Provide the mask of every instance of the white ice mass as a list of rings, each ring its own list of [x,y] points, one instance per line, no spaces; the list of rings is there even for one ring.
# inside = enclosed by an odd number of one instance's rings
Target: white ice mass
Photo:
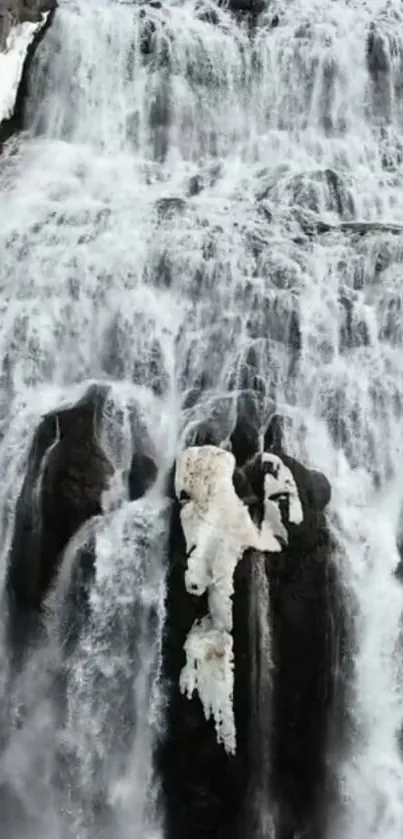
[[[0,123],[11,118],[14,112],[19,85],[21,80],[25,61],[29,47],[38,31],[42,29],[46,22],[49,13],[44,13],[39,22],[24,22],[13,27],[7,38],[5,51],[0,53]]]
[[[302,522],[302,509],[293,477],[280,459],[270,455],[274,474],[265,476],[265,517],[260,530],[252,520],[247,508],[235,492],[232,479],[236,463],[233,454],[215,446],[187,448],[178,459],[175,477],[175,492],[181,503],[181,522],[186,544],[188,561],[185,582],[187,592],[199,596],[207,591],[209,615],[192,626],[185,643],[186,663],[181,673],[180,690],[190,698],[197,689],[207,719],[213,714],[218,739],[231,754],[236,751],[236,735],[233,708],[233,659],[232,614],[233,579],[235,568],[247,548],[274,553],[281,551],[281,544],[277,537],[287,535],[276,502],[270,503],[270,495],[285,494],[289,496],[290,510],[296,523]]]
[[[290,523],[302,524],[303,516],[302,506],[294,478],[290,470],[277,455],[264,453],[261,460],[265,464],[271,464],[271,472],[266,472],[264,479],[264,520],[262,526],[262,534],[266,528],[270,528],[275,535],[283,538],[287,543],[288,539],[286,528],[282,524],[278,495],[287,496],[289,505],[288,514]]]

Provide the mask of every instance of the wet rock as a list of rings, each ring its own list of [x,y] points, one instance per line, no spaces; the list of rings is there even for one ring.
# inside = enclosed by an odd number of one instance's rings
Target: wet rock
[[[208,607],[206,595],[196,597],[185,590],[186,546],[180,520],[181,507],[188,499],[175,499],[172,520],[163,657],[163,670],[167,688],[167,731],[158,748],[157,763],[162,779],[162,793],[166,815],[167,839],[205,839],[212,836],[228,839],[250,835],[253,821],[253,789],[260,788],[260,807],[277,812],[276,839],[300,835],[325,836],[325,799],[332,789],[332,779],[328,770],[328,759],[337,715],[339,737],[345,708],[346,670],[344,663],[347,630],[340,582],[332,558],[333,547],[323,512],[330,499],[330,485],[325,476],[304,466],[283,451],[282,419],[274,414],[264,435],[266,449],[280,457],[295,481],[303,512],[303,521],[294,522],[285,496],[277,499],[287,538],[280,553],[266,555],[249,549],[235,569],[233,606],[234,676],[234,708],[237,736],[236,754],[228,754],[218,741],[212,720],[206,720],[196,691],[190,700],[179,691],[180,674],[185,663],[184,642],[194,622],[202,618]],[[233,475],[233,486],[255,521],[264,515],[263,490],[267,466],[262,455],[252,451],[258,422],[252,419],[251,428],[241,429],[239,446],[235,434],[233,444],[240,462]],[[271,660],[264,644],[264,626],[254,628],[251,616],[255,603],[263,603],[265,584],[270,592],[265,619],[271,635]],[[248,402],[244,403],[244,420],[247,424]],[[256,712],[262,714],[257,731]]]
[[[264,452],[277,454],[291,471],[297,484],[302,505],[305,509],[304,520],[309,516],[309,511],[313,510],[315,515],[322,512],[329,503],[331,498],[331,485],[326,476],[316,470],[310,469],[287,454],[284,448],[284,436],[285,418],[278,414],[274,414],[270,419],[263,436],[263,441]]]
[[[220,164],[215,164],[208,167],[206,170],[194,175],[189,179],[188,186],[188,193],[189,197],[193,197],[199,194],[204,189],[215,185],[220,176],[222,168]]]
[[[253,392],[249,391],[240,394],[237,400],[237,410],[235,426],[230,437],[231,449],[235,457],[236,463],[238,467],[242,467],[259,449],[260,413],[257,401],[256,396]]]
[[[44,13],[52,11],[57,4],[54,0],[1,0],[1,11],[8,12],[13,23],[30,22],[35,22],[39,21]]]
[[[265,0],[219,0],[219,5],[228,6],[231,11],[236,14],[244,14],[256,17],[262,13],[266,9],[266,4]]]
[[[322,405],[323,416],[326,420],[331,437],[335,446],[343,451],[352,468],[358,468],[359,458],[364,456],[368,464],[376,463],[376,451],[374,444],[372,429],[373,422],[370,413],[363,415],[362,406],[357,402],[349,405],[345,393],[345,385],[343,381],[331,395],[325,386],[323,390]],[[357,445],[358,440],[359,450]]]
[[[342,353],[355,347],[366,346],[369,344],[369,338],[368,329],[366,323],[361,320],[357,319],[354,303],[355,302],[342,293],[340,300],[342,313],[339,334],[339,351]]]
[[[248,337],[258,357],[257,363],[253,362],[251,354],[245,359],[247,376],[239,379],[235,386],[239,388],[252,388],[266,394],[270,393],[275,384],[275,372],[272,362],[272,345],[277,344],[286,348],[288,359],[288,378],[292,379],[297,367],[302,347],[302,334],[297,300],[291,295],[283,295],[280,289],[278,293],[263,296],[252,287],[250,295],[248,287],[244,291],[245,308],[248,312],[246,323]]]
[[[189,197],[193,197],[197,195],[201,192],[203,188],[203,184],[202,179],[200,175],[194,175],[189,179],[188,188],[188,193]]]
[[[135,453],[132,458],[128,477],[129,493],[130,500],[133,501],[143,497],[155,482],[158,471],[157,467],[153,459],[149,456],[145,454]]]
[[[308,479],[309,483],[308,492],[308,498],[313,508],[319,512],[325,508],[330,503],[331,497],[331,487],[330,483],[324,474],[316,470],[310,469]]]
[[[212,4],[208,4],[200,3],[195,9],[197,17],[202,21],[214,25],[218,25],[219,21],[219,14]]]
[[[183,444],[185,448],[192,446],[213,445],[222,447],[225,441],[229,441],[231,433],[235,423],[236,411],[235,396],[218,397],[212,396],[210,400],[205,396],[205,402],[199,403],[196,398],[201,396],[201,390],[193,390],[194,408],[190,408],[185,423],[183,438]]]
[[[290,314],[288,334],[290,352],[290,356],[288,373],[289,377],[293,376],[295,374],[302,347],[302,331],[301,331],[299,314],[294,308]]]
[[[332,230],[340,230],[344,233],[354,233],[360,235],[360,236],[375,232],[390,233],[397,235],[402,235],[403,231],[403,226],[399,224],[392,224],[379,222],[360,222],[344,222],[338,226],[327,225],[322,222],[320,232],[328,232]]]
[[[324,835],[322,804],[333,781],[327,771],[327,755],[332,745],[331,740],[335,709],[344,706],[345,683],[338,673],[347,673],[343,663],[347,632],[341,587],[331,556],[333,548],[323,511],[330,499],[330,485],[325,476],[304,466],[282,450],[279,420],[272,420],[270,433],[266,435],[266,442],[271,442],[271,451],[277,454],[292,473],[303,509],[303,521],[298,525],[289,520],[289,507],[280,501],[282,520],[287,529],[288,541],[281,554],[267,559],[266,570],[270,583],[270,614],[273,664],[272,725],[269,751],[271,755],[269,787],[278,810],[277,835],[302,835],[306,829],[308,835]],[[255,493],[262,497],[262,476],[255,458],[244,470]],[[338,731],[343,724],[341,718],[337,722]]]
[[[391,67],[389,48],[386,38],[383,35],[377,28],[375,24],[372,24],[367,35],[366,48],[366,60],[368,72],[372,83],[372,102],[375,115],[382,119],[389,120],[391,115],[391,109],[392,105],[391,98],[392,92],[390,83]]]
[[[398,554],[398,561],[396,566],[394,570],[394,573],[399,582],[403,583],[403,520],[403,516],[400,514],[400,519],[398,527],[398,533],[397,535],[396,546]]]
[[[113,468],[98,442],[99,423],[106,390],[95,385],[74,405],[48,413],[42,420],[37,430],[29,453],[27,471],[17,503],[14,532],[7,568],[6,589],[9,607],[9,625],[12,642],[18,646],[26,643],[27,637],[37,624],[44,602],[59,569],[64,550],[71,538],[87,520],[102,513],[101,498],[103,491],[107,489]]]
[[[7,9],[0,8],[0,49],[1,51],[5,50],[6,46],[7,37],[11,28],[11,17]]]
[[[171,217],[177,214],[181,214],[185,211],[186,207],[186,201],[179,197],[168,197],[159,199],[156,203],[156,209],[159,216],[165,219],[168,217]]]
[[[400,347],[402,342],[403,335],[402,300],[401,295],[396,294],[382,296],[382,303],[380,307],[380,321],[378,335],[380,341],[387,342],[396,347]]]
[[[157,259],[156,263],[153,267],[153,274],[152,279],[157,286],[171,288],[174,276],[174,267],[172,257],[167,252],[163,252]]]
[[[141,9],[139,16],[143,21],[140,39],[140,49],[143,55],[148,57],[152,55],[155,49],[156,29],[155,24],[153,21],[146,17],[146,13],[144,9]]]
[[[374,23],[372,23],[367,36],[366,47],[366,58],[368,70],[372,78],[376,80],[380,74],[389,72],[390,64],[387,47],[384,39],[381,34],[377,29]]]
[[[319,215],[324,210],[337,214],[342,219],[348,220],[354,215],[354,204],[352,195],[345,181],[345,177],[334,169],[327,168],[314,171],[306,172],[293,176],[285,185],[286,192],[289,196],[290,204],[299,206],[303,209]]]
[[[284,424],[285,424],[284,417],[279,414],[273,414],[268,423],[264,432],[263,439],[263,448],[266,452],[283,450]]]
[[[185,663],[184,642],[194,622],[206,613],[206,598],[188,594],[185,587],[186,547],[180,522],[180,502],[175,498],[171,525],[170,554],[167,585],[166,616],[163,655],[163,669],[167,692],[167,713],[165,735],[158,747],[156,759],[159,773],[162,780],[162,802],[166,813],[165,828],[167,839],[206,839],[217,836],[221,839],[233,839],[238,835],[237,830],[244,793],[243,784],[245,777],[241,751],[236,755],[228,755],[222,745],[217,743],[213,720],[206,721],[200,699],[195,695],[190,700],[181,694],[179,687],[180,672]]]
[[[104,340],[101,352],[101,360],[103,371],[112,378],[121,380],[130,379],[137,384],[151,389],[156,394],[160,395],[164,393],[169,385],[169,374],[166,368],[164,353],[159,337],[155,335],[155,321],[146,313],[138,311],[127,317],[125,312],[118,311],[111,319],[109,327],[105,332]],[[134,362],[127,352],[127,346],[134,342],[138,344],[139,350]],[[168,275],[170,267],[161,263],[157,269],[160,273],[157,281],[163,283],[162,271],[166,271],[166,283],[170,279]]]
[[[52,22],[57,5],[57,0],[0,0],[0,51],[5,51],[7,44],[7,40],[16,25],[26,22],[37,24],[33,38],[26,51],[25,59],[20,78],[16,80],[17,87],[15,91],[14,108],[12,113],[2,114],[0,111],[0,153],[3,144],[11,135],[21,130],[23,126],[24,116],[24,106],[27,94],[30,69],[35,52]]]
[[[169,74],[163,70],[161,71],[155,71],[149,108],[149,126],[151,134],[154,159],[159,162],[164,162],[168,150],[169,142],[169,129],[171,121],[171,107],[170,102],[171,98]]]
[[[393,224],[378,222],[345,221],[338,224],[332,224],[324,221],[311,212],[300,209],[294,211],[294,215],[306,236],[310,238],[316,235],[338,232],[355,235],[360,237],[372,233],[388,233],[396,235],[402,235],[403,231],[403,226],[399,224]]]
[[[88,625],[91,613],[90,598],[91,589],[94,581],[96,562],[96,548],[94,534],[91,534],[85,544],[77,549],[72,565],[68,570],[67,579],[60,600],[58,638],[60,646],[67,658],[74,653],[82,633]],[[63,678],[60,674],[59,693],[57,697],[59,707],[63,707],[66,700],[65,690],[67,686],[63,684]]]
[[[267,4],[266,0],[217,0],[217,7],[227,9],[236,16],[245,17],[252,19],[257,17],[267,8]],[[196,10],[198,18],[203,21],[214,25],[218,25],[220,20],[220,15],[215,9],[213,3],[200,3]]]

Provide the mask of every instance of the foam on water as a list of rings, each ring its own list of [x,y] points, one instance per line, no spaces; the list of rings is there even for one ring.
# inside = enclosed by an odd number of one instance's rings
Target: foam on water
[[[118,405],[146,404],[143,424],[163,465],[200,419],[213,416],[218,440],[226,440],[234,424],[237,389],[257,389],[268,413],[275,404],[292,419],[291,452],[327,474],[333,485],[332,522],[343,549],[340,561],[347,592],[351,592],[356,629],[353,749],[340,769],[346,816],[334,832],[348,839],[399,839],[403,828],[403,770],[398,740],[403,717],[400,646],[402,591],[393,574],[403,489],[400,471],[403,405],[402,239],[386,230],[350,231],[350,221],[403,224],[402,153],[402,11],[399,2],[310,0],[273,1],[253,37],[222,8],[212,24],[198,2],[166,3],[160,8],[103,0],[64,0],[40,50],[33,71],[26,134],[2,156],[0,178],[0,350],[2,364],[0,486],[2,577],[30,440],[41,413],[74,396],[90,379],[112,382]],[[141,838],[154,829],[148,799],[150,737],[154,721],[150,698],[158,656],[158,626],[150,637],[138,625],[129,682],[145,741],[135,735],[128,756],[98,754],[107,747],[115,667],[127,672],[121,649],[105,657],[103,614],[116,621],[121,590],[115,563],[124,562],[134,600],[150,595],[153,610],[161,594],[164,562],[161,539],[151,548],[160,529],[161,497],[152,507],[131,505],[117,494],[116,508],[110,509],[96,539],[104,574],[97,589],[93,628],[82,640],[77,665],[69,674],[69,739],[82,769],[60,785],[48,751],[59,725],[48,710],[47,687],[30,671],[31,702],[11,733],[6,769],[8,781],[35,813],[38,835],[65,838],[67,821],[85,839],[96,836],[85,812],[84,790],[93,801],[101,777],[125,835],[127,789],[139,789],[138,820],[126,833]],[[131,448],[120,421],[110,425],[109,436],[123,470]],[[318,222],[347,227],[325,233]],[[97,672],[105,689],[96,703]],[[45,760],[41,783],[35,759]],[[127,549],[127,532],[140,550]],[[152,554],[149,580],[141,576]],[[136,666],[142,649],[146,664]]]

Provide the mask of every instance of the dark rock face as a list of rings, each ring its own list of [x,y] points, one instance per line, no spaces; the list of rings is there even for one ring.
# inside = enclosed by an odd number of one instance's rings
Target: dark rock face
[[[277,834],[280,839],[302,835],[314,838],[325,835],[324,814],[332,792],[327,770],[327,750],[335,688],[333,665],[339,654],[339,638],[334,629],[334,620],[339,627],[341,609],[337,594],[337,580],[334,568],[326,563],[326,545],[317,545],[308,568],[301,566],[307,561],[306,556],[300,559],[286,551],[276,567],[268,569],[271,586],[271,616],[273,639],[273,656],[275,669],[273,695],[270,786],[277,813]]]
[[[92,387],[74,406],[46,414],[36,431],[29,455],[27,472],[17,504],[14,534],[9,558],[6,585],[10,614],[10,628],[14,642],[25,642],[27,633],[36,622],[47,594],[58,570],[63,552],[69,540],[88,519],[101,514],[101,494],[106,489],[114,469],[98,443],[97,436],[101,410],[106,394],[104,388]]]
[[[14,111],[9,118],[0,121],[0,152],[3,144],[9,137],[23,128],[24,106],[26,97],[30,67],[35,52],[46,32],[52,22],[57,5],[57,0],[0,0],[0,51],[5,50],[8,36],[15,25],[25,22],[38,23],[38,29],[27,51],[23,70],[16,97]],[[44,13],[49,13],[43,25],[39,26],[41,20]]]
[[[277,448],[276,452],[291,472],[297,485],[304,515],[301,526],[287,521],[288,541],[281,554],[267,560],[266,567],[270,585],[270,616],[274,670],[272,705],[272,721],[270,786],[277,815],[277,834],[279,839],[303,835],[313,839],[324,835],[325,828],[323,811],[332,792],[332,778],[328,776],[327,766],[334,709],[340,705],[342,686],[337,675],[340,666],[342,672],[346,629],[340,581],[331,558],[333,548],[323,511],[330,498],[331,488],[325,476],[302,465]]]
[[[366,48],[366,60],[368,72],[372,83],[372,103],[375,117],[386,120],[390,119],[392,105],[391,100],[390,78],[391,76],[391,60],[387,38],[377,29],[376,25],[372,24],[367,35]]]
[[[213,720],[206,721],[198,693],[189,700],[179,692],[180,673],[185,663],[184,642],[193,623],[207,613],[207,596],[193,597],[185,589],[186,547],[181,527],[179,502],[175,499],[171,530],[171,544],[167,586],[167,611],[162,665],[167,685],[167,735],[158,748],[157,763],[162,776],[162,791],[167,819],[167,839],[228,839],[261,839],[258,810],[264,804],[274,817],[276,839],[321,839],[325,836],[324,806],[335,792],[333,780],[327,768],[336,730],[338,738],[343,725],[345,690],[345,651],[347,630],[340,581],[332,557],[333,547],[324,512],[332,491],[325,476],[304,466],[283,451],[283,420],[276,414],[263,435],[267,452],[280,458],[295,481],[304,517],[301,523],[290,522],[290,500],[281,493],[276,497],[286,533],[281,552],[270,554],[247,550],[235,569],[233,607],[234,673],[234,709],[237,737],[237,753],[229,755],[217,741]],[[264,487],[269,465],[251,442],[259,432],[255,422],[248,429],[246,416],[234,436],[233,447],[237,464],[233,477],[234,488],[256,522],[261,522],[264,515]],[[270,634],[271,662],[264,646],[261,626],[254,625],[251,606],[260,599],[255,569],[260,568],[268,584],[267,626]],[[260,792],[259,804],[252,797],[257,788]]]
[[[241,467],[259,450],[259,438],[260,420],[258,406],[253,392],[244,392],[239,395],[237,402],[237,413],[235,426],[230,438],[232,449],[237,465]]]
[[[157,475],[157,467],[153,459],[148,455],[139,453],[135,453],[132,458],[131,464],[128,477],[129,491],[129,497],[131,501],[141,498],[155,482]]]
[[[236,14],[246,14],[255,17],[262,13],[266,9],[266,4],[264,0],[230,0],[226,2],[219,2],[217,5],[228,6],[231,11]]]
[[[0,5],[0,14],[2,18],[9,21],[10,28],[17,23],[26,22],[40,22],[42,14],[50,11],[55,8],[56,4],[55,0],[1,0]]]
[[[195,620],[206,614],[206,597],[198,598],[188,594],[185,589],[186,547],[182,533],[179,515],[180,508],[177,500],[174,504],[171,528],[170,563],[167,582],[166,622],[164,644],[164,674],[167,684],[167,735],[157,752],[157,766],[162,778],[162,791],[166,816],[166,839],[210,839],[215,836],[224,839],[236,839],[243,792],[242,786],[244,773],[241,752],[234,756],[227,754],[222,745],[217,744],[213,720],[206,721],[198,695],[189,700],[179,692],[180,673],[185,663],[184,642]]]
[[[266,0],[217,0],[217,6],[227,9],[237,17],[244,19],[246,18],[253,21],[268,8]],[[218,24],[219,16],[212,3],[205,6],[201,1],[197,9],[198,18],[213,25]]]
[[[266,556],[265,565],[270,594],[269,617],[274,671],[271,701],[266,713],[271,716],[271,731],[268,747],[270,757],[269,788],[276,820],[276,836],[280,839],[291,839],[299,834],[315,839],[325,834],[324,811],[329,799],[335,794],[327,766],[333,730],[339,735],[342,722],[339,714],[344,705],[346,687],[343,676],[346,672],[345,652],[347,631],[341,587],[336,568],[331,557],[333,548],[323,511],[330,499],[331,487],[325,476],[314,470],[310,470],[286,454],[282,448],[281,419],[275,415],[265,435],[265,441],[270,452],[278,456],[291,472],[297,486],[304,516],[301,524],[295,524],[288,520],[287,502],[280,501],[283,522],[288,532],[288,544],[283,544],[282,553]],[[253,497],[260,501],[259,519],[263,516],[262,501],[265,466],[258,454],[241,470]]]

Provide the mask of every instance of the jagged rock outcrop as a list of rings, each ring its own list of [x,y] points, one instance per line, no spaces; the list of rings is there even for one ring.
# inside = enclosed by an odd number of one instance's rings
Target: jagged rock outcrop
[[[157,467],[153,459],[148,455],[141,453],[135,452],[132,458],[128,475],[129,497],[131,501],[137,500],[142,497],[155,482],[157,477],[158,471]]]
[[[95,573],[95,530],[89,526],[75,546],[68,562],[63,562],[67,546],[85,523],[103,514],[102,499],[104,491],[109,489],[116,469],[100,444],[101,434],[106,434],[105,419],[112,404],[108,386],[95,384],[74,404],[50,412],[43,417],[35,433],[29,452],[26,473],[16,507],[14,531],[8,562],[6,585],[9,630],[12,649],[18,656],[30,642],[34,642],[41,629],[41,618],[45,605],[56,609],[59,616],[59,639],[66,652],[71,652],[90,614],[89,595]],[[144,496],[156,481],[158,470],[153,457],[143,449],[146,442],[134,407],[131,413],[133,454],[127,470],[120,470],[122,499],[135,501]],[[47,600],[54,587],[57,578],[57,597],[55,602]]]
[[[392,87],[391,83],[392,69],[392,60],[388,39],[375,23],[372,23],[368,32],[366,42],[366,62],[369,75],[371,80],[372,104],[375,118],[389,121],[391,117],[392,101]]]
[[[46,31],[51,24],[57,5],[57,0],[0,0],[0,76],[3,80],[0,91],[0,151],[3,143],[14,133],[18,132],[23,127],[23,117],[24,103],[26,96],[29,71],[33,56]]]
[[[71,538],[88,519],[101,514],[101,495],[107,488],[114,469],[98,442],[99,423],[106,392],[105,388],[94,386],[76,404],[49,413],[44,417],[35,433],[28,458],[27,471],[17,503],[13,538],[8,563],[6,585],[12,646],[18,648],[34,638],[43,604],[60,566],[63,551]],[[86,560],[91,564],[91,556]]]
[[[343,643],[346,631],[340,584],[332,556],[333,547],[324,512],[332,491],[325,476],[302,465],[283,450],[281,419],[275,416],[264,434],[265,451],[250,451],[258,430],[239,429],[234,437],[236,456],[211,444],[185,450],[176,463],[163,656],[163,669],[167,687],[167,729],[157,753],[166,817],[167,839],[248,838],[260,837],[259,819],[265,810],[274,813],[276,839],[288,839],[300,835],[318,838],[324,835],[323,805],[333,786],[326,767],[337,709],[343,706]],[[212,463],[222,463],[216,486],[202,464],[204,455]],[[241,561],[228,562],[228,546],[243,545]],[[228,609],[228,566],[233,587],[232,609]],[[232,468],[233,492],[225,477]],[[231,532],[229,505],[235,507]],[[218,508],[212,513],[211,498]],[[232,723],[235,727],[235,748],[232,733]]]
[[[56,5],[55,0],[1,0],[0,5],[1,34],[0,47],[3,49],[5,45],[6,39],[12,27],[18,23],[27,22],[39,22],[43,14],[52,10]]]
[[[219,0],[218,5],[228,7],[234,14],[249,15],[252,17],[256,17],[262,13],[266,8],[267,5],[265,0]]]
[[[334,795],[333,780],[328,771],[329,755],[334,745],[332,735],[341,742],[348,663],[346,659],[347,623],[341,585],[332,555],[334,549],[324,513],[331,494],[330,485],[325,476],[300,464],[284,452],[278,432],[276,436],[266,432],[265,443],[269,452],[278,455],[293,474],[303,510],[303,520],[300,525],[287,521],[288,540],[276,562],[266,561],[270,592],[270,617],[274,671],[272,703],[272,735],[270,745],[270,789],[278,812],[277,836],[282,837],[302,834],[311,837],[323,836],[325,831],[324,812],[330,796]]]

